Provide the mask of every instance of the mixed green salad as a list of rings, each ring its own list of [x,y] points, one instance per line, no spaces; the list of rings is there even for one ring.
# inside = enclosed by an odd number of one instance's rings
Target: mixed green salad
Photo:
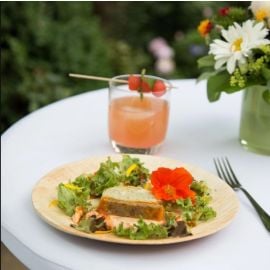
[[[68,182],[59,184],[57,190],[57,205],[66,215],[70,216],[73,222],[71,226],[78,230],[88,233],[104,233],[109,232],[121,237],[138,240],[149,239],[157,239],[169,237],[191,235],[191,228],[202,222],[208,221],[216,216],[216,212],[210,205],[212,199],[210,194],[210,190],[205,181],[201,180],[199,181],[192,178],[192,182],[188,185],[189,193],[184,190],[176,190],[180,188],[179,184],[170,184],[162,187],[158,186],[161,190],[157,190],[156,181],[154,178],[154,173],[149,171],[139,159],[124,154],[119,162],[112,161],[109,156],[106,161],[101,163],[99,168],[95,173],[84,174],[72,179]],[[157,198],[164,208],[165,213],[164,222],[158,224],[153,222],[148,222],[142,218],[139,218],[136,223],[128,227],[121,223],[113,227],[107,222],[107,217],[101,214],[96,211],[99,200],[105,190],[116,186],[129,186],[142,187],[155,195],[158,194]],[[165,192],[173,192],[174,197],[162,197],[161,189]],[[194,196],[186,197],[182,197],[178,194],[191,194]],[[169,173],[169,168],[160,168]],[[173,175],[176,175],[176,171],[171,170]],[[173,193],[163,194],[170,195]]]

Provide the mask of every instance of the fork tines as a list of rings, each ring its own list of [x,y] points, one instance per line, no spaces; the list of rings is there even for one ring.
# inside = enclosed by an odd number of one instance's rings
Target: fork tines
[[[240,184],[235,175],[235,173],[234,173],[227,157],[223,157],[221,158],[214,158],[214,164],[215,166],[219,177],[226,181],[229,185],[236,187],[236,186],[240,186]]]

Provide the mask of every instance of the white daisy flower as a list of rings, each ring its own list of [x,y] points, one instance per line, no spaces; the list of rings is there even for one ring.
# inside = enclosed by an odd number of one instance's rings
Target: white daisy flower
[[[263,22],[257,23],[251,20],[247,20],[241,27],[237,22],[233,26],[229,26],[228,30],[223,29],[221,32],[222,36],[225,40],[225,41],[217,39],[213,41],[210,45],[210,49],[209,54],[213,54],[216,61],[215,65],[215,69],[219,69],[221,67],[226,63],[226,68],[231,75],[234,71],[237,65],[241,65],[245,63],[247,58],[250,54],[252,49],[257,48],[262,45],[270,44],[269,40],[264,38],[268,35],[268,29],[264,26]]]
[[[267,20],[268,27],[270,27],[270,1],[252,1],[250,7],[249,7],[251,10],[257,21],[260,21]]]

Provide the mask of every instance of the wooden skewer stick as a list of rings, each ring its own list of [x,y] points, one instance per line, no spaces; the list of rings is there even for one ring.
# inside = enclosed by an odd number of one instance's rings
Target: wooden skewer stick
[[[70,78],[71,77],[83,79],[90,79],[104,81],[109,81],[113,80],[110,78],[95,76],[85,75],[81,74],[77,74],[69,73]],[[128,83],[128,81],[126,80],[117,79],[113,79],[114,80],[113,81],[121,83]]]
[[[128,84],[128,81],[127,80],[117,79],[113,79],[105,77],[96,76],[88,75],[79,74],[69,73],[69,77],[72,77],[82,79],[88,79],[104,81],[108,81],[108,82],[112,80],[115,82]],[[178,88],[175,86],[167,85],[167,87],[172,88]]]

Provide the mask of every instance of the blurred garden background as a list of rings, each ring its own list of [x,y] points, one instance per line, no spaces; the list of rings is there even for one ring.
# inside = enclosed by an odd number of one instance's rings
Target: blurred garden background
[[[57,100],[83,92],[106,87],[107,83],[95,81],[72,79],[67,76],[68,72],[110,77],[121,74],[132,73],[140,73],[142,68],[146,68],[148,74],[158,75],[170,79],[195,78],[199,75],[196,60],[207,52],[204,40],[197,32],[197,27],[200,21],[211,16],[222,7],[233,5],[247,7],[251,2],[171,2],[166,2],[1,2],[1,133],[7,129],[10,125],[28,113]]]

